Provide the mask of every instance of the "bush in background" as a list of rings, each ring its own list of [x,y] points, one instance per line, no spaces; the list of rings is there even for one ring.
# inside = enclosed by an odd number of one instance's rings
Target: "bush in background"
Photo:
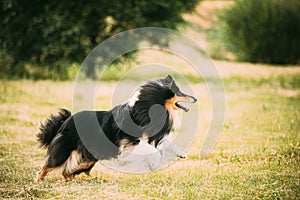
[[[283,0],[237,0],[231,7],[222,11],[219,16],[219,21],[214,29],[210,38],[211,44],[211,49],[212,57],[217,58],[228,58],[231,52],[238,61],[258,62],[277,64],[294,64],[300,61],[300,7],[300,1],[296,0],[291,0],[287,1]]]

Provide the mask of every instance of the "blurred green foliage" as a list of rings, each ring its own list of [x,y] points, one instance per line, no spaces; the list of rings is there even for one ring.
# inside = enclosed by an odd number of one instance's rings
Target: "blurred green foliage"
[[[219,16],[219,21],[216,26],[210,37],[212,56],[216,58],[229,58],[231,52],[237,60],[242,61],[267,63],[278,64],[294,64],[300,62],[300,25],[300,0],[291,0],[287,1],[283,0],[237,0],[231,7],[222,11]]]
[[[0,78],[6,78],[13,77],[17,78],[30,76],[34,78],[52,78],[56,75],[57,79],[63,79],[68,78],[68,71],[69,66],[75,63],[79,64],[95,46],[105,39],[122,31],[134,28],[150,26],[155,27],[176,28],[177,24],[183,22],[181,14],[193,10],[200,0],[156,0],[152,1],[142,0],[128,0],[124,1],[114,0],[107,0],[63,1],[53,0],[49,1],[39,0],[26,1],[18,0],[2,0],[0,4]],[[86,75],[95,79],[95,64],[87,68]],[[26,65],[33,66],[33,69],[27,70]],[[133,46],[139,45],[136,42],[130,41]],[[107,56],[110,55],[110,49],[106,50]]]

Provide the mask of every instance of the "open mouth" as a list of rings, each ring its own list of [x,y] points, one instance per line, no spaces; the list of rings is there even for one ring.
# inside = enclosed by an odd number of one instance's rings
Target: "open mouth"
[[[184,97],[177,97],[177,101],[175,103],[176,106],[186,112],[190,111],[189,110],[189,108],[187,108],[184,104],[188,103],[189,104],[194,103],[198,100],[195,98],[190,96],[186,96]]]
[[[185,111],[186,112],[190,111],[189,110],[189,108],[187,108],[181,104],[183,103],[181,102],[176,102],[175,105],[179,108]]]

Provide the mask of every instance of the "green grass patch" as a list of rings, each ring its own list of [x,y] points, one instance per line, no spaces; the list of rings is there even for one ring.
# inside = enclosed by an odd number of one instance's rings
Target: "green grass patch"
[[[223,80],[226,93],[226,119],[220,139],[211,153],[204,157],[198,158],[201,137],[196,137],[195,142],[189,149],[187,159],[179,161],[167,168],[152,173],[137,175],[118,172],[104,167],[99,164],[92,170],[92,176],[78,175],[74,181],[66,181],[60,176],[51,175],[42,183],[36,184],[33,180],[44,159],[45,150],[40,149],[35,136],[38,131],[39,123],[60,107],[72,108],[73,82],[37,81],[24,80],[18,81],[1,81],[0,88],[0,127],[0,193],[2,198],[19,199],[163,199],[300,199],[300,177],[299,173],[300,153],[300,103],[300,73],[287,73],[283,72],[268,76],[260,75],[254,78],[242,75],[229,76]],[[204,94],[205,82],[192,74],[187,74],[187,78],[199,99],[199,106],[201,110],[199,135],[206,130],[206,126],[202,125],[209,113],[209,104],[209,100]],[[96,94],[97,105],[105,110],[110,108],[109,101],[116,82],[102,83],[104,90],[101,94]]]

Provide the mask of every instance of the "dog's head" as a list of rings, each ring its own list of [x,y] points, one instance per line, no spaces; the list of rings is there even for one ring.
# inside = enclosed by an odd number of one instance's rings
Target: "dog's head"
[[[176,84],[173,78],[169,75],[163,79],[159,79],[158,81],[162,84],[164,88],[167,88],[170,92],[171,96],[165,101],[165,106],[167,109],[178,110],[183,110],[186,112],[190,110],[184,106],[184,104],[189,103],[194,103],[198,100],[194,97],[186,94],[182,93],[179,88]]]
[[[194,97],[183,93],[176,84],[172,77],[169,75],[164,78],[155,80],[151,80],[144,84],[139,87],[139,89],[134,92],[132,96],[126,104],[130,110],[130,116],[137,125],[144,127],[140,133],[145,132],[149,134],[150,142],[155,141],[157,146],[157,144],[161,139],[153,137],[153,135],[158,134],[164,134],[169,133],[171,129],[171,124],[175,128],[178,121],[177,111],[182,110],[186,112],[190,110],[184,105],[187,103],[194,103],[198,100]],[[169,123],[166,119],[170,119],[173,123]],[[123,123],[127,123],[128,126],[127,120],[123,120]],[[167,110],[169,115],[164,115],[168,113],[163,112]],[[163,107],[165,110],[160,109]],[[157,107],[156,105],[161,105]],[[164,118],[169,117],[171,118]]]
[[[176,84],[173,78],[169,75],[164,78],[150,81],[140,87],[139,90],[135,91],[128,103],[130,107],[134,107],[137,112],[141,112],[142,109],[148,112],[151,106],[155,104],[159,104],[165,107],[168,111],[179,110],[183,110],[186,112],[190,110],[183,105],[189,103],[194,103],[198,100],[195,97],[182,93],[179,88]]]

